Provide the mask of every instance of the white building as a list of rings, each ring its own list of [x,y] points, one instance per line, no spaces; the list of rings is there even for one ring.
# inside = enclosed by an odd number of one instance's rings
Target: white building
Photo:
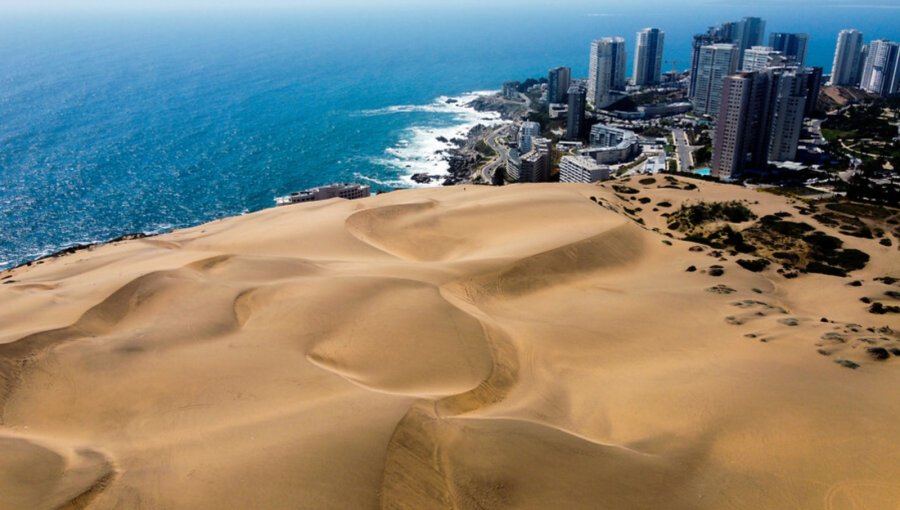
[[[587,98],[589,102],[597,108],[604,108],[614,102],[612,92],[625,90],[626,80],[626,57],[625,40],[619,36],[614,38],[605,38],[594,41],[591,46]]]
[[[524,122],[520,127],[518,135],[518,146],[521,154],[525,154],[531,151],[532,147],[532,138],[541,135],[541,127],[538,122]]]
[[[638,156],[642,150],[640,139],[634,132],[600,124],[592,127],[590,135],[590,147],[577,151],[580,156],[588,157],[600,164],[617,164],[632,160]]]
[[[900,92],[900,44],[886,40],[876,40],[869,45],[861,79],[860,88],[874,94],[886,97]]]
[[[517,182],[545,182],[549,180],[552,157],[552,142],[548,139],[536,136],[530,140],[533,146],[531,151],[520,156],[516,150],[510,151],[510,155],[507,161],[507,174],[510,180]]]
[[[863,56],[865,51],[863,34],[857,30],[847,29],[840,32],[838,37],[833,64],[830,86],[849,86],[854,87],[859,84]]]
[[[300,192],[296,192],[286,196],[275,198],[276,206],[284,206],[293,204],[325,200],[337,198],[351,200],[369,197],[371,192],[369,186],[354,184],[348,184],[340,183],[326,186],[313,188]]]
[[[654,85],[660,83],[665,33],[657,28],[647,28],[637,33],[634,67],[633,72],[633,81],[634,85],[641,86]]]
[[[732,44],[720,43],[704,46],[700,49],[695,90],[693,98],[694,110],[697,114],[714,116],[718,114],[724,80],[728,76],[734,74],[738,68],[739,54],[739,48]]]
[[[763,46],[754,46],[744,52],[743,67],[743,71],[755,71],[764,69],[768,67],[781,67],[789,64],[792,60],[786,57],[782,52],[778,51],[771,47]]]
[[[601,165],[594,160],[590,158],[582,156],[566,156],[561,159],[560,166],[560,182],[569,183],[590,183],[609,179],[610,173],[609,167],[605,165]]]

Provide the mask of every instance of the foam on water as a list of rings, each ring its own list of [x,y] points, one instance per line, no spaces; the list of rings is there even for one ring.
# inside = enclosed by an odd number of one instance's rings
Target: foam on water
[[[465,139],[470,131],[478,125],[492,127],[505,123],[498,112],[481,112],[472,107],[471,103],[481,97],[497,94],[497,91],[477,91],[454,97],[441,96],[428,105],[402,105],[363,111],[362,115],[371,116],[425,113],[438,115],[430,115],[422,122],[412,124],[404,130],[403,137],[394,146],[387,148],[382,156],[373,156],[368,160],[373,164],[400,171],[400,176],[398,180],[385,181],[362,175],[360,177],[371,182],[403,187],[439,186],[443,180],[437,178],[429,184],[420,184],[411,179],[413,175],[422,173],[442,177],[448,174],[450,167],[448,158],[450,151],[457,147],[453,140]]]

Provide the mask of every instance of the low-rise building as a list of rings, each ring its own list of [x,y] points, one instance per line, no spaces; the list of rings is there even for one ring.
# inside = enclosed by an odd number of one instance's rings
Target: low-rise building
[[[599,164],[594,160],[590,158],[582,156],[566,156],[561,159],[560,166],[560,182],[571,183],[590,183],[609,179],[610,174],[610,170],[609,166]]]
[[[370,187],[366,185],[338,183],[326,186],[318,187],[298,192],[282,197],[275,198],[276,206],[283,206],[301,203],[325,200],[337,198],[351,200],[369,197],[371,193]]]
[[[519,98],[519,94],[518,90],[520,83],[516,81],[505,82],[502,86],[502,94],[505,99],[515,100]]]
[[[597,124],[591,130],[590,137],[591,147],[578,151],[579,155],[593,158],[597,163],[610,165],[629,161],[637,157],[642,151],[640,139],[634,132],[602,124]]]

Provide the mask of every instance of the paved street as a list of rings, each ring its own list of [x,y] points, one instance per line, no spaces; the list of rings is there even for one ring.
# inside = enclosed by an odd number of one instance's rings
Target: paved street
[[[676,158],[678,166],[678,170],[682,172],[689,172],[693,166],[693,155],[688,142],[686,133],[681,129],[673,129],[672,132],[676,147]]]
[[[506,136],[510,125],[505,125],[494,130],[485,137],[485,141],[490,148],[495,151],[497,155],[494,160],[483,167],[481,173],[483,180],[487,183],[492,183],[494,173],[497,169],[506,164],[508,157],[508,149],[504,144],[500,143],[499,138]]]

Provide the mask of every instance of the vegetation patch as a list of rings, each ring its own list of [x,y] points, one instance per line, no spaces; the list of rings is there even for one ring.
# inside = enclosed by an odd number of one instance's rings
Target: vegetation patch
[[[857,369],[861,366],[860,365],[852,361],[843,359],[836,359],[835,362],[836,363],[844,367],[852,369]]]
[[[702,202],[692,205],[684,205],[670,217],[670,230],[681,230],[686,232],[709,223],[718,222],[743,223],[758,218],[755,214],[741,202],[734,201],[730,202]]]
[[[737,292],[736,290],[725,285],[720,285],[713,287],[707,288],[706,291],[714,294],[727,295],[732,294]]]
[[[708,271],[707,273],[711,276],[716,277],[720,277],[724,275],[725,271],[724,267],[720,266],[711,266]]]
[[[828,203],[825,207],[832,211],[856,217],[861,217],[877,219],[885,219],[898,212],[883,206],[866,204],[851,202],[838,202],[836,203]]]
[[[754,272],[761,272],[767,268],[771,265],[771,261],[764,259],[752,259],[754,260],[739,259],[736,263],[740,266],[749,271]]]
[[[627,186],[621,185],[612,185],[613,189],[618,193],[625,195],[631,195],[638,194],[639,190]]]
[[[900,307],[896,306],[889,305],[885,305],[879,302],[876,302],[871,305],[868,310],[870,313],[879,315],[892,314],[900,314]]]
[[[797,271],[843,277],[866,266],[870,259],[869,255],[857,249],[844,249],[842,240],[819,231],[807,223],[786,220],[777,215],[768,215],[744,230],[737,230],[732,224],[737,221],[747,221],[753,213],[741,203],[723,204],[701,204],[683,207],[669,218],[669,229],[686,232],[685,240],[710,246],[720,250],[730,250],[740,253],[755,253],[758,258],[738,260],[738,264],[750,271],[761,272],[773,262],[779,263],[784,267],[778,272],[787,278],[798,276]],[[716,222],[713,227],[707,226],[711,222]],[[726,222],[725,226],[717,226],[722,222]]]

